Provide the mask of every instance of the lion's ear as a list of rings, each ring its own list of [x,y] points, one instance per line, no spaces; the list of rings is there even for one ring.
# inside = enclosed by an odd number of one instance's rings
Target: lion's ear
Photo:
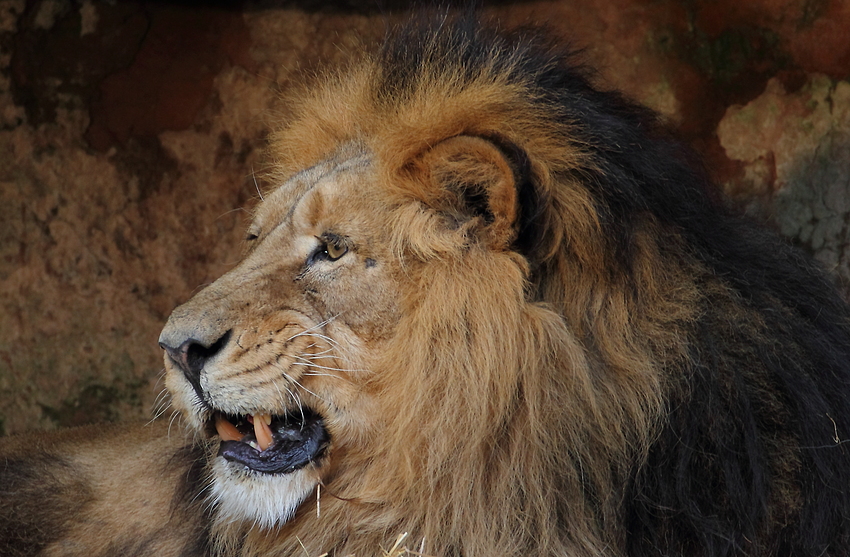
[[[479,238],[498,248],[507,248],[515,238],[518,207],[515,172],[504,152],[492,142],[484,138],[472,136],[455,136],[438,143],[421,156],[416,165],[428,183],[430,193],[428,201],[436,209],[450,214],[455,221],[466,222],[475,219],[470,228]]]

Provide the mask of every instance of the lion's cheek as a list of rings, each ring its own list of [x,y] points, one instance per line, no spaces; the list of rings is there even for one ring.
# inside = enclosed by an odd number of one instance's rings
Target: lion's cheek
[[[318,312],[327,320],[341,323],[364,343],[378,342],[390,338],[395,330],[400,316],[398,301],[398,287],[394,280],[371,273],[339,274],[332,280],[311,291],[307,290],[312,303]]]

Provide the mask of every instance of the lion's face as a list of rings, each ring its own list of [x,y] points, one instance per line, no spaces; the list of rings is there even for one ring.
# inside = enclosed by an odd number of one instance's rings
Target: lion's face
[[[297,174],[263,200],[248,231],[249,250],[240,264],[174,311],[159,340],[166,352],[166,383],[176,407],[200,433],[223,440],[212,464],[212,494],[217,501],[220,517],[271,526],[285,521],[322,478],[324,467],[333,459],[336,448],[363,442],[371,436],[373,396],[368,386],[374,362],[397,323],[397,269],[387,249],[386,231],[377,215],[385,212],[370,191],[375,174],[370,156],[351,147],[336,156]]]

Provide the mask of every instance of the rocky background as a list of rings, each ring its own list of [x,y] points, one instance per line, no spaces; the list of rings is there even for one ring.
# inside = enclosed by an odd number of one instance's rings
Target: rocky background
[[[381,35],[385,25],[404,16],[404,4],[379,0],[199,3],[92,0],[0,0],[0,434],[151,415],[162,386],[158,333],[171,310],[238,260],[247,213],[258,195],[255,174],[263,168],[262,148],[279,91],[320,65],[339,61]],[[850,0],[562,0],[486,4],[486,11],[509,25],[547,22],[584,51],[586,61],[599,69],[598,85],[619,90],[659,111],[701,154],[733,202],[821,259],[845,291],[850,283]]]

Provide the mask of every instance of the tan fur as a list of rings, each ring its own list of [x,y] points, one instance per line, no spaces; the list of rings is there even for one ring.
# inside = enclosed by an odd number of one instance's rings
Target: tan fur
[[[191,501],[197,493],[181,493],[193,466],[191,452],[184,452],[190,443],[176,428],[158,422],[153,424],[116,427],[94,426],[37,435],[23,435],[0,440],[0,475],[4,479],[0,491],[0,554],[7,556],[40,554],[70,557],[141,555],[179,556],[190,554],[202,535],[205,520],[202,500]]]

